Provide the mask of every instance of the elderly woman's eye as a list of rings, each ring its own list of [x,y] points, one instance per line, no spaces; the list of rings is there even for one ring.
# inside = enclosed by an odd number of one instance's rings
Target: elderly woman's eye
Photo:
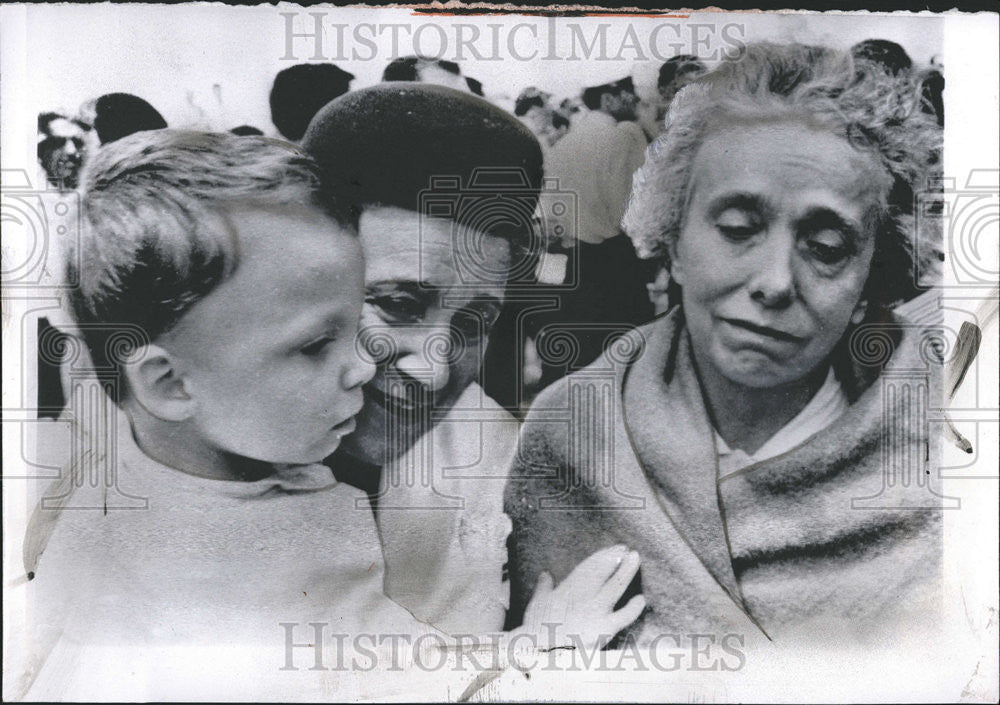
[[[426,315],[428,307],[427,303],[413,296],[403,293],[394,293],[392,294],[372,295],[366,296],[365,303],[376,308],[381,318],[387,322],[396,323],[413,323],[421,321]]]
[[[850,254],[850,250],[842,235],[836,231],[825,230],[810,237],[806,243],[810,255],[818,261],[824,264],[835,264],[847,258]]]
[[[760,229],[760,225],[756,217],[744,210],[735,208],[729,208],[718,215],[715,220],[715,226],[725,237],[735,240],[747,239],[757,233]]]
[[[467,344],[480,344],[480,334],[487,334],[496,322],[501,312],[501,302],[491,298],[483,298],[472,301],[468,306],[457,311],[453,317],[451,323],[452,330],[463,338]]]

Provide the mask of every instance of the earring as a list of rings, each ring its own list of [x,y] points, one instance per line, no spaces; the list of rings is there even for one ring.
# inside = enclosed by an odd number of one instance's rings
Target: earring
[[[667,275],[670,282],[680,285],[683,283],[683,274],[681,268],[676,264],[676,260],[671,260],[666,269]]]

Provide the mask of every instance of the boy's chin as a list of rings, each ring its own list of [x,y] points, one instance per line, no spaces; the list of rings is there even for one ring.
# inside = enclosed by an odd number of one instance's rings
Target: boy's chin
[[[322,464],[324,460],[338,450],[342,442],[340,437],[323,443],[315,445],[307,449],[285,450],[281,452],[267,453],[259,453],[256,458],[249,456],[242,456],[248,464],[260,464],[272,466],[300,466]]]
[[[291,465],[305,465],[322,464],[325,459],[332,455],[340,448],[343,443],[343,439],[338,437],[317,447],[311,448],[307,451],[297,455],[299,461],[284,464]]]

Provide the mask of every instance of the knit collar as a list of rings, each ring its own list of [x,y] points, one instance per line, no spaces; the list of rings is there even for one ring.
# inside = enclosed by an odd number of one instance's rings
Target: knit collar
[[[635,332],[632,347],[638,351],[620,369],[623,421],[634,452],[669,520],[721,587],[750,616],[733,569],[724,505],[719,497],[718,460],[714,434],[693,362],[682,310],[678,307]],[[832,356],[833,369],[852,407],[834,425],[845,427],[840,430],[858,439],[880,434],[879,424],[885,411],[880,388],[872,383],[887,369],[932,374],[934,362],[924,354],[920,336],[908,329],[915,327],[889,313],[886,321],[874,321],[847,332]],[[756,464],[755,482],[761,485],[808,483],[824,471],[823,465],[784,465]],[[932,380],[932,395],[937,388]]]
[[[211,496],[250,501],[293,492],[312,492],[332,489],[339,484],[328,467],[319,464],[300,466],[276,466],[274,474],[256,481],[246,482],[211,479],[191,475],[159,463],[143,453],[134,438],[128,415],[102,392],[100,401],[110,412],[100,416],[101,423],[72,420],[73,441],[82,452],[74,455],[74,461],[62,469],[60,476],[45,490],[41,504],[32,514],[25,532],[23,558],[26,575],[31,579],[60,517],[83,481],[90,479],[88,487],[99,492],[106,512],[109,508],[147,509],[157,500],[152,496],[162,492],[171,496],[169,503],[175,503],[177,495],[185,493],[198,497]],[[92,487],[100,472],[101,487]]]
[[[201,494],[206,493],[247,500],[264,497],[274,493],[284,493],[325,490],[336,485],[337,481],[330,469],[319,463],[307,465],[275,465],[273,474],[251,481],[223,480],[196,476],[170,467],[151,458],[142,451],[135,440],[128,416],[121,408],[117,410],[118,453],[126,481],[137,481],[144,487],[169,487],[171,493],[187,491]]]

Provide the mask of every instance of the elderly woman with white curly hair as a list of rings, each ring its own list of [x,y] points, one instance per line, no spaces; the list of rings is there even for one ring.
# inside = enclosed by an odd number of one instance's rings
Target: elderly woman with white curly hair
[[[641,256],[661,258],[680,289],[680,305],[614,345],[604,358],[544,391],[527,417],[505,502],[514,524],[510,561],[514,614],[539,578],[561,580],[580,558],[605,545],[627,544],[642,556],[642,571],[631,589],[645,594],[649,608],[631,630],[639,644],[694,634],[744,634],[747,639],[850,638],[869,644],[918,619],[933,622],[940,609],[941,499],[933,484],[938,443],[919,416],[939,393],[938,372],[921,330],[896,316],[892,308],[915,294],[915,259],[934,250],[916,242],[913,195],[940,166],[940,130],[920,109],[919,87],[838,52],[805,46],[760,44],[684,88],[672,103],[664,129],[635,178],[624,225]]]

